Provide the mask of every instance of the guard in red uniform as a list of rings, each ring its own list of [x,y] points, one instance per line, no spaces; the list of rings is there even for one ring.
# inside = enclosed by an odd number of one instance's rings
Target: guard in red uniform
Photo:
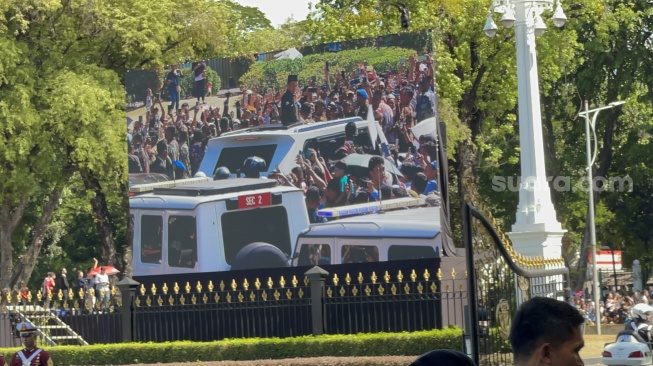
[[[0,353],[0,366],[4,366],[5,364],[5,359],[4,355],[1,355]]]
[[[21,336],[22,342],[25,347],[24,349],[15,353],[10,362],[9,366],[53,366],[53,362],[48,352],[36,346],[36,333],[37,329],[33,325],[26,322],[22,322],[17,325],[17,329]]]

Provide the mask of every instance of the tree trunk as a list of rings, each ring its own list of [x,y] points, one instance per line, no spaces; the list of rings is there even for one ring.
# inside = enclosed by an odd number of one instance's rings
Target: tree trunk
[[[55,209],[59,202],[63,188],[58,186],[52,191],[34,228],[32,240],[26,253],[20,257],[13,269],[8,286],[12,288],[21,281],[27,283],[33,271],[43,244],[43,240]]]
[[[478,178],[475,172],[477,167],[478,151],[476,147],[470,139],[460,142],[456,151],[456,158],[455,169],[458,176],[458,193],[461,204],[468,203],[478,207],[480,203],[478,189]]]
[[[90,200],[92,208],[92,212],[101,243],[101,253],[102,263],[106,265],[116,266],[116,250],[113,235],[113,227],[109,213],[105,195],[99,181],[92,171],[83,168],[80,173],[86,189],[93,192],[94,196]]]
[[[12,236],[23,216],[29,200],[27,196],[23,196],[20,200],[17,206],[14,207],[12,202],[8,199],[5,200],[0,211],[0,290],[9,287],[12,272],[14,268],[13,259],[13,253]]]

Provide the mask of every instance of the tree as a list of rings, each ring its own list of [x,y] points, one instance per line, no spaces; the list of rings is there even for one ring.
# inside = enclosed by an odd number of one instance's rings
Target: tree
[[[568,178],[572,184],[569,191],[553,190],[552,195],[560,220],[569,231],[565,238],[567,263],[576,265],[576,285],[583,283],[587,256],[587,193],[578,189],[577,183],[582,181],[585,163],[584,140],[584,130],[576,115],[583,99],[588,99],[595,105],[628,98],[629,102],[624,108],[603,112],[597,124],[600,150],[594,176],[608,177],[618,172],[613,163],[615,156],[628,156],[618,163],[627,173],[631,167],[642,167],[643,156],[650,155],[650,143],[642,144],[642,124],[630,123],[623,113],[635,113],[650,121],[650,112],[642,112],[642,108],[650,109],[652,98],[651,48],[652,14],[646,1],[629,2],[584,0],[564,7],[569,21],[563,29],[550,28],[537,42],[547,166],[547,174],[553,178]],[[500,30],[494,39],[486,39],[481,31],[487,10],[473,1],[412,1],[408,5],[411,16],[410,30],[433,28],[437,85],[441,117],[450,129],[449,145],[454,147],[453,179],[459,200],[486,205],[497,214],[500,223],[507,232],[514,219],[513,213],[517,204],[517,191],[496,192],[491,179],[496,176],[509,177],[519,175],[514,38],[511,30]],[[318,3],[308,26],[316,42],[351,39],[401,31],[397,9],[389,3],[366,0],[323,0]],[[619,216],[611,213],[622,204],[631,205],[613,197],[614,193],[595,194],[598,242],[608,242],[625,235],[629,220],[639,221],[637,210],[624,209]],[[635,92],[639,105],[630,107],[631,97]],[[634,144],[641,145],[638,153],[627,153]],[[606,197],[611,201],[603,205],[601,197]],[[581,260],[575,258],[578,249]]]
[[[91,1],[48,0],[36,3],[11,0],[0,3],[0,44],[3,49],[0,59],[0,166],[4,178],[0,185],[0,287],[12,286],[30,277],[62,195],[72,179],[80,179],[84,187],[83,193],[91,204],[93,221],[99,236],[102,259],[105,263],[118,264],[115,237],[125,237],[115,230],[126,230],[128,207],[126,189],[126,157],[123,78],[127,70],[165,65],[189,58],[224,55],[234,52],[228,40],[234,40],[237,28],[232,25],[246,15],[233,13],[228,3],[197,0],[171,1],[110,1],[102,4]],[[110,214],[116,205],[122,207],[122,212],[115,217]]]

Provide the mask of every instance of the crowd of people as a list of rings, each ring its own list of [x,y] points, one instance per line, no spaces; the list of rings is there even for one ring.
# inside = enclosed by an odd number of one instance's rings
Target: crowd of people
[[[202,103],[202,85],[197,86],[195,106],[179,102],[173,91],[177,90],[179,73],[174,65],[167,77],[168,93],[174,97],[166,109],[158,96],[153,97],[144,117],[135,122],[129,137],[129,172],[166,173],[170,179],[189,178],[207,173],[198,171],[209,139],[230,131],[256,126],[274,124],[288,125],[320,123],[341,118],[359,116],[366,120],[370,111],[388,143],[384,148],[358,137],[356,124],[350,123],[345,128],[345,143],[337,149],[335,155],[325,159],[316,148],[307,149],[306,154],[297,155],[295,168],[288,175],[272,172],[268,177],[277,179],[282,184],[293,185],[305,190],[310,220],[314,222],[321,220],[315,214],[315,209],[396,197],[427,195],[437,192],[438,154],[432,135],[414,136],[411,128],[424,119],[435,116],[435,98],[431,54],[420,57],[410,56],[405,66],[402,61],[398,70],[378,71],[364,61],[353,70],[331,73],[327,62],[324,69],[326,84],[316,87],[314,77],[300,87],[297,75],[288,75],[285,93],[274,92],[270,89],[263,93],[255,87],[244,89],[241,97],[234,103],[235,111],[230,111],[231,96],[228,92],[222,109]],[[378,155],[369,161],[367,172],[352,175],[343,159],[349,155],[358,153]],[[243,163],[242,174],[255,176],[269,168],[262,159],[253,156]],[[227,177],[232,173],[221,167],[214,178]]]
[[[648,289],[641,291],[634,291],[626,295],[621,291],[607,293],[599,303],[599,307],[598,314],[600,314],[600,320],[602,324],[629,324],[633,319],[633,308],[638,304],[642,304],[649,305],[651,302]],[[576,294],[568,302],[577,308],[585,318],[588,324],[595,324],[597,320],[597,313],[594,301],[590,300],[586,300],[583,296]]]
[[[77,300],[83,300],[79,308],[80,313],[85,313],[92,311],[108,312],[110,307],[111,289],[109,274],[105,266],[98,267],[98,261],[94,257],[94,266],[88,268],[86,272],[79,270],[76,271],[76,278],[72,279],[68,279],[68,273],[66,268],[61,268],[58,273],[52,272],[48,272],[42,282],[41,287],[37,292],[32,293],[23,280],[16,287],[16,292],[20,295],[20,304],[31,304],[39,301],[39,296],[45,308],[55,311],[63,311],[62,301]],[[72,303],[69,303],[70,314],[77,313],[73,309]],[[54,307],[56,302],[60,305],[56,310]]]

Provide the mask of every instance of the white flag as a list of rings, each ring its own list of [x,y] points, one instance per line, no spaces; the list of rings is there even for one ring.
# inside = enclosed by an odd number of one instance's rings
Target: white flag
[[[375,150],[376,149],[376,145],[378,133],[377,125],[378,125],[374,118],[372,106],[370,105],[368,108],[367,118],[369,134],[371,139],[372,144],[372,148]]]
[[[370,132],[370,136],[372,140],[373,144],[373,148],[376,149],[376,141],[378,136],[381,142],[381,147],[383,152],[386,157],[390,155],[388,146],[389,144],[387,139],[380,124],[374,119],[374,113],[372,105],[368,105],[368,110],[367,119]]]

